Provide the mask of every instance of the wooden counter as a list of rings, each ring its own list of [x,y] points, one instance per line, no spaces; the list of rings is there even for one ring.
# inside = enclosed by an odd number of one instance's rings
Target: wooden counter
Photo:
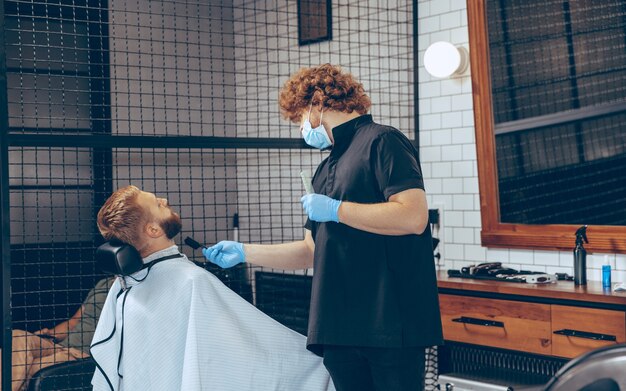
[[[588,306],[594,308],[607,308],[619,310],[626,310],[626,291],[618,292],[602,288],[601,282],[591,281],[585,286],[576,286],[573,281],[559,281],[547,284],[536,284],[467,279],[466,278],[448,277],[446,271],[441,271],[437,273],[439,292],[464,291],[471,295],[486,297],[513,296],[509,299],[524,295],[524,301],[559,303],[563,301],[571,301],[570,305],[577,303],[582,306]]]
[[[443,330],[445,340],[566,358],[572,358],[597,347],[626,342],[626,292],[615,292],[604,290],[599,282],[590,282],[585,286],[575,286],[572,281],[559,281],[548,284],[533,284],[448,277],[446,272],[438,272],[438,284]]]

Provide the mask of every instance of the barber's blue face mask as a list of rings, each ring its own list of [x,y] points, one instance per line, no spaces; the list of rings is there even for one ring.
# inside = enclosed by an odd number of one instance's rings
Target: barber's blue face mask
[[[302,128],[302,134],[305,142],[309,145],[315,148],[321,149],[321,150],[329,148],[332,144],[327,132],[321,121],[323,117],[320,117],[320,124],[317,128],[312,128],[310,121],[310,114],[311,110],[310,108],[308,118],[304,122]]]

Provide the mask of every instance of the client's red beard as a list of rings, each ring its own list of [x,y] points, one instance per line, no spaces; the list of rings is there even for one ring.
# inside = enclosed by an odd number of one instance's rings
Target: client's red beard
[[[163,220],[160,224],[161,227],[165,232],[168,239],[172,239],[174,237],[180,232],[182,228],[182,224],[180,216],[173,212],[171,216]]]

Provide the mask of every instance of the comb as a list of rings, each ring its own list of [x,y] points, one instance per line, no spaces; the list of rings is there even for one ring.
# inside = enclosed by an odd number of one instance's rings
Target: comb
[[[190,237],[189,236],[185,238],[184,243],[190,247],[195,250],[203,247],[206,247],[204,246]]]

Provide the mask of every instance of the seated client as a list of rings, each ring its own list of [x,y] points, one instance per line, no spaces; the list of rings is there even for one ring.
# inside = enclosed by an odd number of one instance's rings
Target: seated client
[[[276,322],[228,288],[216,277],[187,259],[172,240],[181,230],[181,219],[169,206],[167,200],[128,185],[112,194],[98,213],[98,226],[102,235],[108,240],[114,239],[131,245],[137,249],[142,259],[144,268],[126,277],[118,277],[107,297],[91,346],[91,353],[97,366],[92,382],[94,391],[106,390],[195,391],[207,390],[232,391],[258,390],[311,391],[334,389],[320,358],[305,350],[305,337]]]

